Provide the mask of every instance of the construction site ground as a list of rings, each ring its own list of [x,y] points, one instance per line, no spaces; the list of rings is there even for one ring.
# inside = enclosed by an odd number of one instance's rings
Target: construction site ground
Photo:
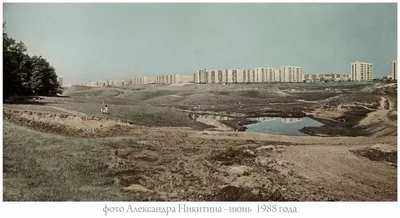
[[[397,201],[397,84],[362,83],[329,83],[307,84],[298,84],[189,85],[179,86],[152,85],[125,87],[70,87],[61,97],[43,97],[35,101],[30,96],[5,99],[3,106],[3,159],[4,201],[86,201],[130,200],[137,201]],[[310,136],[291,136],[235,131],[235,126],[231,125],[231,130],[219,130],[214,126],[188,118],[188,114],[214,114],[232,116],[238,121],[248,117],[268,116],[291,117],[311,117],[325,124],[321,127],[312,127],[305,129]],[[106,103],[110,114],[102,114],[99,109]]]

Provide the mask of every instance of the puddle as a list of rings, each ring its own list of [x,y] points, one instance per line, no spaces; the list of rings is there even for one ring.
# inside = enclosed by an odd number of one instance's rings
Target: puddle
[[[248,123],[252,124],[243,125],[247,128],[245,131],[250,132],[260,132],[273,134],[288,135],[298,135],[296,136],[309,135],[299,131],[305,127],[317,127],[325,125],[321,123],[308,117],[298,118],[292,118],[270,117],[264,117],[240,118],[224,116],[216,115],[210,115],[188,114],[188,118],[200,122],[210,125],[214,126],[219,129],[224,130],[233,130],[233,128],[226,125],[220,121],[231,121],[235,126],[240,119],[243,124]]]
[[[272,117],[267,118],[261,118],[263,121],[254,124],[244,125],[247,127],[246,132],[261,132],[274,134],[287,135],[295,135],[299,136],[304,135],[309,135],[299,131],[305,127],[318,127],[324,125],[317,121],[307,117],[301,118],[288,118]]]
[[[225,116],[213,115],[202,115],[194,114],[190,114],[188,115],[189,119],[195,120],[202,123],[216,127],[217,129],[224,130],[232,130],[234,129],[228,126],[218,121],[229,120],[235,120],[235,118]]]

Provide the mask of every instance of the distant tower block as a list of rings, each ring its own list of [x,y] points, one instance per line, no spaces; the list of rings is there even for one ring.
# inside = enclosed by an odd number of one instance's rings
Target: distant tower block
[[[398,78],[396,77],[398,77],[397,72],[397,60],[393,60],[392,63],[392,79],[397,81]]]
[[[57,77],[57,81],[62,88],[64,84],[63,83],[63,77]]]
[[[367,81],[372,80],[373,69],[373,65],[371,63],[361,62],[357,62],[359,61],[351,63],[351,80],[354,81]]]

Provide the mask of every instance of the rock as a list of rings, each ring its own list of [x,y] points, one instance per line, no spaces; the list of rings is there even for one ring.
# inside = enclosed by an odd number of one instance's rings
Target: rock
[[[259,153],[271,152],[276,148],[272,145],[265,145],[267,146],[263,146],[256,148],[256,152]]]
[[[270,160],[270,159],[263,157],[258,157],[255,159],[255,163],[260,165],[263,166],[267,166],[269,164]]]
[[[376,150],[387,153],[394,152],[398,151],[397,150],[397,148],[398,147],[387,144],[376,144],[372,146],[371,145],[370,149]]]
[[[281,160],[278,160],[276,161],[277,165],[281,166],[285,163]]]
[[[120,182],[120,179],[116,178],[113,179],[113,184],[116,185],[120,184],[121,180]]]
[[[247,176],[244,176],[236,178],[236,180],[230,184],[230,186],[234,186],[239,187],[252,189],[255,188],[262,188],[263,185],[258,180],[253,177]]]
[[[177,198],[178,196],[178,194],[174,192],[170,193],[168,195],[169,198]]]
[[[285,149],[276,149],[276,152],[281,153],[285,151]]]
[[[168,197],[167,193],[163,192],[159,192],[159,194],[158,192],[160,200],[167,201],[168,201]]]
[[[256,156],[256,155],[252,150],[248,149],[244,150],[243,149],[243,153],[247,156]]]
[[[282,149],[288,146],[286,145],[276,145],[276,147]]]
[[[141,185],[137,184],[132,184],[127,187],[124,187],[123,190],[128,191],[146,192],[153,192],[153,191],[148,189]]]
[[[254,188],[251,192],[252,194],[257,196],[258,194],[259,196],[259,190],[255,189]]]
[[[251,167],[245,166],[231,166],[225,171],[228,172],[230,174],[236,175],[237,176],[242,175],[246,172],[249,172],[253,169]]]

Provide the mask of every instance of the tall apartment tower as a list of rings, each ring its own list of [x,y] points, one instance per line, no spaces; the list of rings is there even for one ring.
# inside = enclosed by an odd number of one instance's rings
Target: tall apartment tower
[[[57,81],[60,85],[62,88],[64,84],[63,83],[63,77],[57,77]]]
[[[372,80],[373,67],[372,63],[360,62],[356,61],[358,62],[355,62],[351,63],[351,80],[354,81],[367,81]]]
[[[396,80],[397,82],[397,60],[393,60],[392,63],[392,80]]]
[[[294,66],[283,66],[280,68],[281,72],[281,77],[280,82],[303,82],[304,78],[304,75],[302,67]]]

